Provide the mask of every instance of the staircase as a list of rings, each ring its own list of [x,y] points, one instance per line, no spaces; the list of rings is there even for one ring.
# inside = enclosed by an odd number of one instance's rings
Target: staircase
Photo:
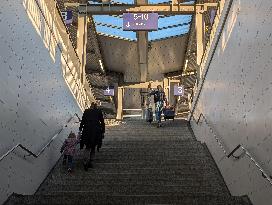
[[[178,101],[177,106],[177,112],[182,114],[180,116],[187,118],[189,110],[190,110],[190,104],[192,100],[192,95],[194,91],[193,91],[196,81],[196,75],[194,74],[190,74],[192,75],[187,75],[181,76],[181,82],[184,87],[184,96],[182,96],[180,101]]]
[[[115,118],[116,116],[116,108],[115,101],[114,97],[104,96],[104,89],[105,89],[109,86],[117,85],[118,84],[121,77],[117,74],[111,74],[113,73],[102,75],[98,73],[89,73],[85,75],[87,76],[86,77],[94,95],[97,101],[100,105],[100,109],[105,113],[107,118]]]
[[[94,169],[89,169],[88,173],[83,170],[81,160],[82,157],[80,153],[76,156],[74,173],[69,174],[62,165],[60,160],[36,193],[34,196],[12,195],[6,205],[32,205],[37,204],[41,205],[45,204],[66,205],[78,204],[82,205],[89,204],[171,204],[194,205],[250,205],[251,203],[246,196],[239,197],[231,196],[206,146],[195,140],[190,130],[186,121],[179,120],[163,122],[163,128],[156,128],[155,124],[150,125],[141,120],[127,120],[117,126],[107,127],[104,143],[100,152],[96,154],[96,159],[94,165]]]

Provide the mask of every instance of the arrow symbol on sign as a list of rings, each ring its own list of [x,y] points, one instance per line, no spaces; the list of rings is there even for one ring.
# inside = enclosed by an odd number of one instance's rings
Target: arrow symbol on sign
[[[106,90],[107,93],[108,91],[108,95],[109,94],[111,90],[110,90],[109,86]]]

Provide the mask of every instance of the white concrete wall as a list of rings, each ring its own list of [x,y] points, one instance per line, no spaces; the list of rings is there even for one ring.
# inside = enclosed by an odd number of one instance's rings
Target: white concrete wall
[[[247,148],[269,174],[272,175],[272,61],[272,29],[271,25],[272,19],[272,0],[266,0],[258,1],[252,0],[234,0],[229,14],[210,66],[206,63],[204,70],[209,69],[194,113],[196,118],[203,113],[225,146],[228,152],[240,144]],[[191,121],[192,127],[197,138],[202,141],[206,142],[230,190],[233,195],[242,195],[247,194],[255,205],[268,205],[272,204],[272,186],[262,177],[261,173],[255,165],[246,156],[239,160],[234,161],[226,158],[205,123],[197,125],[194,121]],[[232,1],[227,0],[225,6]],[[208,58],[211,58],[211,51]],[[226,14],[226,7],[224,11]]]
[[[129,109],[141,109],[141,98],[140,89],[126,88],[124,90],[124,103],[123,107]]]
[[[79,106],[64,80],[62,68],[65,61],[61,58],[61,54],[58,48],[51,45],[45,46],[46,42],[53,42],[45,38],[51,35],[46,35],[46,29],[39,30],[33,26],[33,19],[31,20],[26,11],[24,4],[31,0],[10,0],[6,1],[1,1],[0,12],[0,157],[17,143],[21,143],[35,153],[36,153],[57,133],[71,116],[75,113],[82,114]],[[33,194],[60,156],[59,149],[63,140],[71,130],[76,130],[78,125],[73,120],[68,126],[45,151],[38,159],[31,157],[22,158],[26,153],[19,149],[17,149],[7,157],[0,161],[0,204],[2,204],[12,192],[27,194]],[[41,26],[45,28],[45,22],[41,15],[35,17],[40,18]]]

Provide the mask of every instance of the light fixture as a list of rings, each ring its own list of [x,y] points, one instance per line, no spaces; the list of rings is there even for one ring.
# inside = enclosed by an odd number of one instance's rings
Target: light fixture
[[[104,69],[101,58],[99,61],[100,66],[102,71],[104,72]]]

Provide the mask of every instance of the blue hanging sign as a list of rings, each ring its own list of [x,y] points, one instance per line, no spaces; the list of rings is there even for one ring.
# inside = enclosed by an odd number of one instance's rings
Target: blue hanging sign
[[[174,96],[184,96],[184,87],[182,86],[174,86]]]
[[[109,86],[105,88],[104,91],[104,96],[114,96],[114,86]]]
[[[158,14],[156,13],[124,13],[123,16],[123,30],[126,31],[154,31],[158,30]]]
[[[73,20],[73,18],[72,11],[70,10],[66,10],[68,11],[63,11],[61,12],[62,18],[63,18],[66,25],[72,24]]]

